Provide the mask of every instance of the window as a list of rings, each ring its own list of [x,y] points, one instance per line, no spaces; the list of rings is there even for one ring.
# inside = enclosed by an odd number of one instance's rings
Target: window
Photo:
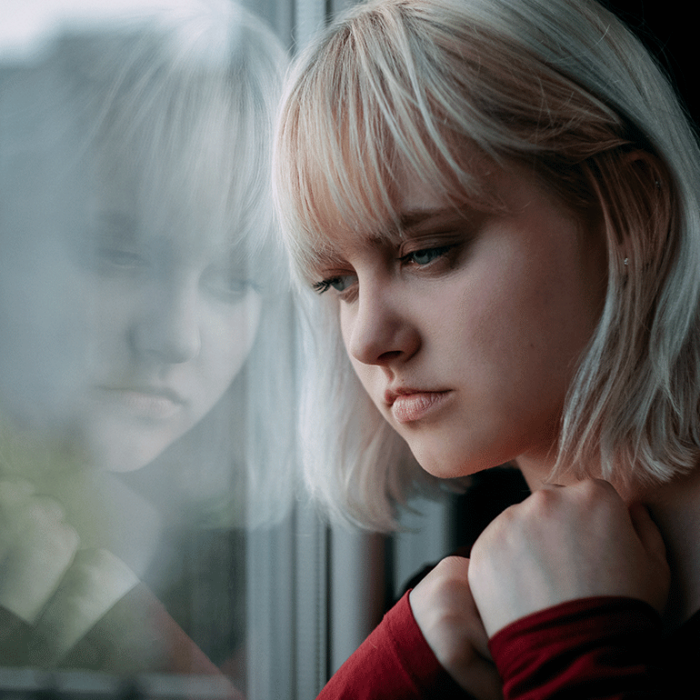
[[[286,272],[271,243],[265,152],[282,63],[280,49],[255,17],[265,20],[286,48],[302,46],[325,20],[348,3],[315,0],[248,2],[243,14],[225,0],[37,0],[3,6],[0,24],[0,669],[0,690],[23,698],[51,688],[68,697],[123,697],[134,692],[153,697],[244,697],[250,700],[310,699],[370,631],[409,574],[450,547],[446,506],[422,503],[432,526],[391,539],[327,527],[294,488],[295,453],[292,406],[296,352],[292,310],[280,280]]]
[[[285,265],[276,252],[270,215],[268,158],[272,121],[293,21],[291,6],[262,6],[281,41],[255,15],[224,0],[42,1],[4,4],[0,25],[0,328],[0,688],[20,693],[55,687],[70,695],[85,691],[117,696],[135,682],[146,694],[293,697],[306,672],[297,665],[299,588],[294,577],[304,556],[316,562],[301,546],[302,516],[294,507],[293,369],[295,358],[292,311],[284,283]]]

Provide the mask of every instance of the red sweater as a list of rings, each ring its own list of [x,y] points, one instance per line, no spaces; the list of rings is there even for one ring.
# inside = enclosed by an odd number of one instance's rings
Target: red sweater
[[[660,617],[651,607],[637,600],[611,597],[572,601],[528,616],[499,631],[490,641],[491,652],[503,682],[505,700],[623,700],[699,698],[696,667],[700,659],[700,612],[671,636],[662,640]],[[457,686],[440,666],[415,623],[406,594],[386,616],[382,622],[334,676],[319,696],[318,700],[423,700],[427,698],[454,699],[472,697]]]
[[[385,616],[381,623],[334,675],[316,700],[415,700],[434,697],[443,700],[457,700],[471,697],[462,690],[441,667],[414,620],[410,606],[407,592]]]

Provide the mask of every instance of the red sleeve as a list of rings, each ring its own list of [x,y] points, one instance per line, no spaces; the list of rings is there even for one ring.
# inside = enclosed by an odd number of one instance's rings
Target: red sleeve
[[[504,700],[547,700],[551,698],[581,698],[601,700],[625,700],[666,697],[657,691],[655,662],[660,658],[661,620],[657,612],[644,602],[629,598],[601,597],[570,601],[520,619],[495,634],[488,644],[504,684]]]
[[[444,700],[465,700],[471,696],[461,689],[440,665],[424,638],[412,614],[407,592],[385,616],[380,624],[336,673],[316,700],[425,700],[429,698]]]

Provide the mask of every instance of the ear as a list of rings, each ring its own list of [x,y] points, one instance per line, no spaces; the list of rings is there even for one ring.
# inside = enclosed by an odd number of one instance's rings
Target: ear
[[[625,154],[622,159],[623,164],[628,170],[630,176],[634,178],[642,187],[652,191],[657,191],[661,189],[664,181],[668,176],[666,169],[657,156],[641,149],[637,149]]]
[[[641,149],[637,149],[624,154],[619,165],[616,193],[612,196],[619,224],[618,229],[620,236],[618,253],[621,265],[628,271],[631,266],[645,265],[658,256],[667,243],[671,227],[673,206],[673,185],[667,169],[657,156]]]

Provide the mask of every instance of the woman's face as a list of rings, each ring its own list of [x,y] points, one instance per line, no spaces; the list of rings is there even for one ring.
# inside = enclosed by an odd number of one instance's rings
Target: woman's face
[[[505,207],[494,214],[465,208],[458,213],[430,191],[427,182],[409,182],[401,204],[405,238],[400,246],[368,238],[362,243],[339,248],[338,259],[321,272],[332,283],[330,293],[338,294],[341,331],[347,352],[360,381],[383,416],[407,442],[418,461],[428,472],[441,477],[458,477],[515,459],[524,470],[548,467],[567,388],[600,315],[606,288],[606,250],[600,225],[584,225],[549,194],[532,173],[523,168],[495,170],[485,176],[485,187]]]
[[[42,168],[31,168],[19,178],[2,211],[2,254],[0,258],[0,411],[22,428],[37,429],[78,446],[95,467],[123,471],[143,467],[199,421],[222,396],[245,361],[256,332],[261,303],[252,272],[225,241],[226,235],[212,235],[208,211],[216,202],[203,202],[201,210],[166,217],[171,224],[149,231],[136,204],[135,183],[103,171],[95,180],[85,172],[63,172],[60,164],[44,159]],[[170,191],[154,206],[177,207],[179,198]],[[190,230],[194,220],[202,229]]]

